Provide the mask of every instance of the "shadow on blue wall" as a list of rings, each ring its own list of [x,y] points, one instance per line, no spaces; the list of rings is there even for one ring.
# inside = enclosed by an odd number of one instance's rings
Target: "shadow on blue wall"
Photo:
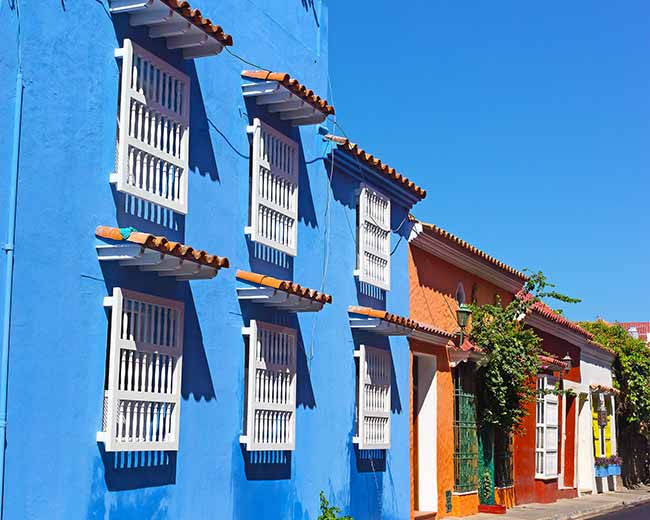
[[[261,451],[249,452],[243,444],[240,445],[245,474],[247,480],[289,480],[291,476],[292,451]]]
[[[176,470],[177,452],[152,451],[134,452],[106,452],[103,443],[97,443],[104,468],[104,475],[106,486],[109,491],[117,491],[137,489],[174,484],[176,480]]]
[[[348,455],[350,466],[349,499],[348,497],[349,513],[352,517],[367,520],[382,519],[383,501],[384,475],[386,469],[386,450],[360,450],[352,441],[354,430],[349,434]]]

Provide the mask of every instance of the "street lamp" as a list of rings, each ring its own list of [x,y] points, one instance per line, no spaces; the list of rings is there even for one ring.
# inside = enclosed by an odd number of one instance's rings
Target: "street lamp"
[[[567,364],[566,372],[568,372],[572,367],[572,360],[569,354],[567,353],[561,360]]]
[[[471,308],[465,304],[461,304],[456,312],[456,316],[457,322],[460,328],[460,344],[462,345],[464,337],[464,330],[467,325],[472,312]]]

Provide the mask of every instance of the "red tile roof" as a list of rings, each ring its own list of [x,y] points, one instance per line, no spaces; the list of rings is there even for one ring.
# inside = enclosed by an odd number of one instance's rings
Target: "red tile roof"
[[[513,268],[501,261],[495,258],[451,233],[433,224],[422,222],[412,215],[410,215],[410,220],[414,222],[418,222],[426,233],[443,239],[451,243],[468,251],[478,257],[492,264],[506,272],[519,278],[525,282],[528,278],[524,273]]]
[[[593,334],[592,334],[581,327],[576,323],[568,319],[562,315],[556,312],[543,302],[539,301],[532,306],[532,310],[547,319],[553,321],[582,335],[588,339],[593,339]]]
[[[224,32],[221,26],[215,24],[208,18],[203,17],[201,11],[197,9],[193,9],[187,1],[183,0],[160,0],[166,5],[185,18],[186,20],[205,32],[209,36],[215,38],[222,46],[233,46],[233,41],[232,36]]]
[[[313,90],[309,89],[287,73],[281,72],[274,72],[259,70],[254,71],[250,70],[246,70],[241,73],[242,77],[250,79],[254,79],[270,81],[277,81],[294,94],[327,116],[335,113],[334,107],[329,104],[327,100],[315,94]]]
[[[539,359],[543,366],[547,368],[552,366],[557,367],[562,370],[565,370],[569,368],[568,363],[562,360],[552,356],[538,355]]]
[[[447,331],[438,328],[426,323],[422,322],[416,322],[416,330],[429,334],[432,334],[449,338],[451,339],[455,337],[455,335]]]
[[[325,138],[335,142],[340,150],[344,151],[353,157],[359,160],[386,177],[396,184],[417,196],[421,200],[426,197],[426,191],[388,165],[384,163],[379,159],[365,151],[356,144],[343,137],[327,134]]]
[[[412,319],[393,314],[383,310],[380,310],[368,307],[358,306],[349,306],[348,311],[349,313],[365,315],[371,317],[378,318],[385,321],[408,328],[414,329],[418,329],[418,322]]]
[[[650,322],[617,322],[617,325],[622,326],[626,331],[633,327],[635,327],[639,335],[645,335],[650,334]]]
[[[261,285],[276,289],[305,298],[313,300],[324,304],[332,302],[332,296],[300,285],[294,282],[287,280],[282,280],[269,276],[257,273],[240,270],[236,272],[236,278]]]
[[[465,338],[463,342],[458,348],[463,351],[466,352],[472,352],[483,353],[483,349],[478,346],[469,340],[469,338]]]
[[[228,258],[210,254],[203,250],[195,249],[190,246],[174,241],[169,241],[165,236],[158,236],[151,234],[139,232],[132,228],[119,228],[107,226],[98,226],[95,232],[96,236],[107,239],[118,241],[123,241],[138,244],[146,248],[158,251],[162,253],[187,260],[217,269],[230,267]]]

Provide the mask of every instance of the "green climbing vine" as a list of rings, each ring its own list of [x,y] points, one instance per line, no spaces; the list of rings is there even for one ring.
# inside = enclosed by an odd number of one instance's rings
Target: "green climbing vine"
[[[499,300],[493,305],[472,305],[472,317],[470,339],[484,350],[485,355],[478,365],[477,374],[479,393],[479,417],[482,423],[493,427],[502,435],[507,436],[521,429],[523,421],[527,414],[527,405],[536,399],[536,388],[533,381],[540,367],[539,355],[543,353],[540,339],[531,327],[525,324],[524,318],[533,306],[543,298],[549,298],[568,303],[574,303],[580,300],[568,297],[555,291],[542,272],[530,273],[521,294],[504,307]]]
[[[617,418],[619,455],[623,456],[623,480],[626,486],[634,485],[644,482],[650,482],[650,383],[650,348],[641,340],[632,338],[622,327],[599,320],[595,322],[584,322],[579,324],[594,335],[594,340],[615,352],[616,356],[613,367],[614,377],[614,385],[621,393],[616,396],[617,408]]]

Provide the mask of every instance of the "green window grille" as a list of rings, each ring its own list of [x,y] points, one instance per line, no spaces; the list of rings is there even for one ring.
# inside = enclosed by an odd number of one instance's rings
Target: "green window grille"
[[[513,445],[512,436],[508,436],[497,432],[495,435],[495,487],[508,487],[513,485]]]
[[[454,440],[454,492],[467,492],[477,490],[478,486],[478,445],[476,411],[476,397],[471,367],[466,363],[462,363],[453,370],[454,386],[454,418],[453,422]]]

